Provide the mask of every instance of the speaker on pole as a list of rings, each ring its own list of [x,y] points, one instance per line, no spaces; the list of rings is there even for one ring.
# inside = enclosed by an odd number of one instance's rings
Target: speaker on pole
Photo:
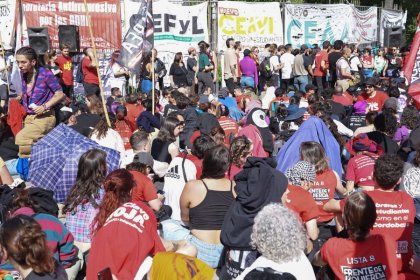
[[[80,50],[80,44],[79,27],[75,25],[59,25],[58,28],[58,32],[59,44],[60,46],[65,45],[69,47],[69,51],[72,52],[79,52]]]
[[[384,46],[387,47],[400,47],[402,46],[404,42],[403,33],[402,27],[398,27],[394,28],[385,28],[384,31]]]
[[[38,55],[42,55],[46,53],[49,49],[49,39],[48,28],[44,27],[28,27],[28,31],[29,43],[30,47],[34,49]]]

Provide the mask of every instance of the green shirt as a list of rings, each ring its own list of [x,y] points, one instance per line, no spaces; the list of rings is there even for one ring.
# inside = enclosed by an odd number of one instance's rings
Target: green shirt
[[[210,65],[210,61],[208,55],[204,53],[200,53],[199,58],[198,65],[199,63],[199,71],[202,71],[205,67]]]

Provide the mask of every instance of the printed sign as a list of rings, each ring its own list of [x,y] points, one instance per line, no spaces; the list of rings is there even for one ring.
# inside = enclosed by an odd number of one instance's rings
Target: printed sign
[[[367,43],[367,44],[378,41],[377,34],[377,15],[378,11],[377,7],[371,7],[366,10],[360,10],[352,5],[353,14],[353,18],[351,21],[352,26],[351,31],[349,38],[349,42],[354,43],[358,42],[360,39],[362,44]]]
[[[16,0],[0,0],[0,22],[1,42],[7,49],[9,48],[13,45],[12,40],[14,28],[15,17],[16,5],[17,4]]]
[[[228,38],[232,37],[236,41],[241,41],[243,48],[249,48],[256,46],[263,49],[265,44],[272,43],[283,44],[283,29],[279,3],[251,3],[228,1],[218,1],[218,50],[224,50],[226,47],[225,43]]]
[[[85,6],[83,0],[64,1],[52,0],[48,1],[36,0],[22,0],[24,12],[28,27],[34,27],[43,26],[48,27],[48,30],[52,49],[59,49],[58,30],[58,25],[78,25],[80,34],[80,44],[82,48],[91,46],[91,38],[88,25],[88,20],[85,13]],[[121,33],[120,0],[90,0],[87,4],[93,30],[93,35],[97,50],[105,52],[112,52],[120,48],[121,44]]]
[[[285,43],[292,44],[293,47],[299,47],[303,44],[320,44],[327,40],[332,43],[337,40],[349,41],[352,17],[352,9],[350,5],[341,4],[331,5],[327,5],[285,4]]]

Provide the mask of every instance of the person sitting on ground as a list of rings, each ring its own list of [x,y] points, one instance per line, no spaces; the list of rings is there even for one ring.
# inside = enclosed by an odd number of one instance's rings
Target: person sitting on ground
[[[264,207],[255,217],[251,235],[251,243],[261,254],[250,267],[246,268],[236,279],[238,280],[259,279],[275,279],[273,278],[263,278],[266,274],[273,275],[279,274],[285,276],[294,277],[293,279],[301,279],[314,280],[315,276],[314,272],[309,261],[303,253],[306,243],[305,231],[293,212],[278,203],[273,203]],[[267,267],[276,272],[267,272]],[[283,279],[290,279],[292,278],[280,278]]]
[[[400,122],[393,139],[395,141],[399,144],[405,141],[409,136],[412,130],[416,128],[419,124],[420,118],[419,111],[413,106],[407,106],[402,112],[401,118]]]
[[[131,148],[130,142],[129,140],[132,134],[135,130],[135,126],[132,126],[130,122],[127,119],[127,109],[124,105],[120,105],[116,107],[115,118],[115,131],[117,131],[121,137],[123,141],[125,150],[130,150]]]
[[[332,99],[332,100],[343,105],[344,106],[352,106],[353,104],[353,98],[348,92],[344,92],[342,86],[338,85],[334,88],[334,91]]]
[[[227,175],[230,180],[234,180],[234,177],[242,170],[245,163],[248,157],[252,156],[253,146],[252,142],[245,136],[237,136],[232,142],[229,149],[230,157],[230,165],[228,170]]]
[[[221,269],[217,272],[221,280],[234,279],[247,267],[252,264],[257,257],[258,253],[251,244],[251,236],[254,219],[260,210],[265,206],[273,202],[280,202],[285,203],[287,199],[287,179],[283,174],[275,169],[276,163],[270,158],[249,157],[242,170],[235,178],[236,185],[235,190],[237,196],[225,216],[223,223],[220,239],[224,246],[224,250],[221,261]]]
[[[205,155],[203,161],[203,170],[200,180],[192,181],[187,182],[183,190],[180,198],[181,216],[182,222],[191,229],[191,233],[186,235],[191,244],[196,246],[198,250],[198,258],[206,263],[213,268],[218,267],[220,257],[222,252],[223,246],[220,242],[220,233],[225,215],[234,199],[233,182],[224,177],[229,165],[229,151],[221,144],[210,149]]]
[[[307,252],[311,252],[313,247],[312,242],[318,238],[319,230],[317,226],[317,220],[319,217],[319,211],[316,203],[309,190],[315,181],[316,175],[315,166],[305,161],[299,161],[294,166],[287,170],[285,175],[288,179],[288,190],[286,206],[297,214],[302,222],[305,226],[308,237]]]
[[[366,114],[365,121],[365,126],[362,126],[356,129],[353,136],[355,137],[360,134],[363,133],[368,133],[374,131],[375,131],[374,121],[378,114],[377,112],[369,112]],[[356,105],[359,101],[354,104]]]
[[[107,173],[106,154],[104,151],[97,149],[93,149],[84,153],[79,160],[77,175],[75,184],[69,193],[64,204],[62,211],[66,216],[66,226],[74,236],[76,244],[82,252],[86,252],[90,248],[91,238],[91,233],[90,228],[104,194],[102,183]]]
[[[104,117],[102,118],[95,127],[90,133],[89,138],[94,141],[100,145],[104,147],[110,148],[119,152],[122,157],[125,153],[124,142],[122,138],[119,133],[115,129],[115,118],[108,116],[111,123],[111,128],[108,124],[108,120]]]
[[[397,279],[396,253],[396,246],[389,236],[375,235],[371,230],[374,225],[377,218],[375,203],[366,192],[357,192],[351,194],[346,200],[344,207],[343,218],[346,231],[348,235],[347,239],[334,237],[330,239],[322,246],[321,250],[315,257],[313,264],[316,266],[322,266],[328,264],[334,274],[336,279],[344,280],[355,275],[362,275],[367,278],[374,277],[380,277],[383,279]]]
[[[169,205],[172,209],[171,219],[181,222],[180,198],[185,185],[187,182],[199,179],[201,177],[203,168],[202,163],[204,156],[208,150],[216,145],[214,141],[208,135],[200,135],[194,142],[190,153],[183,153],[174,158],[171,162],[165,175],[164,180],[165,180],[163,189],[165,193],[165,205]]]
[[[185,121],[181,121],[176,117],[170,116],[165,119],[156,138],[153,140],[151,148],[151,154],[154,160],[161,162],[167,163],[169,165],[172,159],[173,159],[180,153],[179,148],[176,144],[176,139],[182,131],[185,124]]]
[[[34,279],[45,280],[56,280],[67,279],[66,273],[61,265],[54,259],[53,254],[48,246],[45,234],[37,221],[30,217],[25,215],[18,215],[2,223],[0,230],[0,245],[2,249],[2,258],[10,262],[16,269],[22,278],[26,280]]]
[[[398,123],[396,118],[392,112],[385,111],[376,116],[374,120],[375,131],[369,132],[367,134],[369,138],[379,144],[383,149],[386,154],[397,154],[399,147],[397,143],[393,140],[397,127]]]
[[[389,97],[384,93],[377,90],[376,85],[377,83],[375,79],[371,77],[366,79],[363,84],[365,90],[357,97],[357,101],[366,101],[368,104],[368,112],[375,111],[382,111],[382,108],[385,102]]]
[[[160,120],[160,116],[158,112],[155,112],[154,116],[152,112],[153,103],[151,99],[149,98],[142,102],[142,104],[145,110],[139,115],[136,121],[136,125],[138,129],[146,131],[147,133],[151,133],[155,132],[155,129],[160,129],[161,127]]]
[[[17,192],[16,196],[9,206],[8,211],[12,218],[18,215],[25,215],[33,218],[41,227],[45,234],[47,244],[53,254],[55,259],[66,271],[69,280],[73,280],[75,279],[81,267],[81,262],[78,257],[79,249],[74,244],[74,238],[72,234],[57,217],[49,214],[42,213],[37,211],[38,207],[29,194],[29,189],[22,189]]]

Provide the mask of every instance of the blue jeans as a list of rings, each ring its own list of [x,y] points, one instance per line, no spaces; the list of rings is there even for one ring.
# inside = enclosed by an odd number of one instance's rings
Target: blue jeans
[[[254,88],[255,87],[254,78],[255,77],[246,76],[242,76],[241,79],[241,85],[242,89],[245,87],[250,87]]]
[[[13,176],[18,175],[18,173],[16,169],[18,161],[18,159],[10,159],[12,160],[5,161],[5,165],[7,168],[11,176]]]
[[[302,92],[306,92],[305,88],[308,83],[308,76],[306,75],[301,75],[299,76],[295,76],[294,79],[294,87],[300,91]]]
[[[174,240],[172,241],[186,240],[190,234],[190,230],[182,226],[180,222],[176,220],[170,219],[171,220],[166,220],[161,222],[163,234],[163,238],[166,240]]]
[[[222,252],[224,246],[221,244],[210,244],[202,241],[198,239],[192,235],[191,234],[187,240],[193,245],[197,248],[198,253],[197,258],[206,263],[211,267],[213,268],[217,268],[219,263],[219,262]]]
[[[152,88],[153,84],[152,86],[152,82],[151,80],[143,79],[141,82],[141,89],[142,93],[146,93],[147,94],[151,92]]]

